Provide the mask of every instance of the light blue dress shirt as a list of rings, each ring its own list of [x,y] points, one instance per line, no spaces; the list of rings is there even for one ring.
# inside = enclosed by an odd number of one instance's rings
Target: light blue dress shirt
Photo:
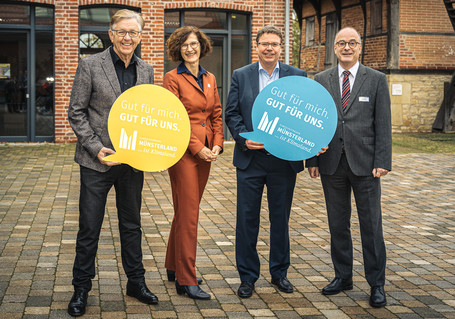
[[[259,63],[259,71],[258,69],[259,75],[259,93],[266,86],[272,82],[278,79],[279,79],[279,63],[277,62],[271,76],[269,76],[268,72],[263,68],[260,62]]]

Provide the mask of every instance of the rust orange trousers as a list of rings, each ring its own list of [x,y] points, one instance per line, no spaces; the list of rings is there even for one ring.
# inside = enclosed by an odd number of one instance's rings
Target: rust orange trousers
[[[168,169],[171,184],[174,208],[174,216],[169,237],[167,249],[165,265],[166,269],[175,271],[177,279],[180,285],[198,285],[195,268],[197,243],[197,235],[199,211],[199,205],[209,176],[211,163],[201,160],[198,156],[194,156],[187,151],[184,155],[175,165]]]

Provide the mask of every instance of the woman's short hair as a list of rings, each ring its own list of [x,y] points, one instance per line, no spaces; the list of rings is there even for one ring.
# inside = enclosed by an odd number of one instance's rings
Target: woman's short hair
[[[210,38],[202,31],[198,28],[194,26],[184,26],[174,31],[166,42],[167,48],[167,55],[171,61],[176,62],[183,61],[183,58],[181,54],[181,48],[184,43],[188,38],[190,34],[195,34],[197,37],[200,44],[200,58],[209,55],[212,51],[212,46]]]
[[[121,9],[116,12],[112,17],[110,21],[110,29],[113,30],[115,29],[117,23],[122,20],[125,19],[136,19],[140,27],[140,31],[142,31],[144,27],[145,23],[145,22],[140,13],[127,9]]]

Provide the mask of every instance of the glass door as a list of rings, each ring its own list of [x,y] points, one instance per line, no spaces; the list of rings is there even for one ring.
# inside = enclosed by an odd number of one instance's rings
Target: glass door
[[[0,137],[8,136],[9,137],[15,137],[11,140],[24,141],[28,140],[28,126],[29,98],[30,94],[29,90],[28,65],[28,32],[20,31],[2,31],[0,34],[0,46],[3,50],[0,50]]]
[[[217,82],[217,86],[218,92],[220,98],[221,104],[223,108],[227,99],[227,95],[229,88],[229,83],[227,77],[227,65],[226,60],[227,52],[227,48],[226,44],[227,40],[227,35],[212,35],[208,34],[212,41],[212,48],[213,50],[211,54],[201,59],[201,65],[208,71],[212,73],[215,77]],[[227,126],[223,125],[225,137],[227,137],[228,131]],[[224,115],[224,108],[223,112]]]

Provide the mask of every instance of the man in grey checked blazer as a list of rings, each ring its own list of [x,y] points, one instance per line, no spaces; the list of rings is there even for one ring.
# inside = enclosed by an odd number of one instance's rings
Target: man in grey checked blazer
[[[321,291],[326,295],[332,295],[353,288],[353,251],[350,227],[351,207],[351,189],[353,190],[359,218],[364,264],[366,278],[371,288],[370,305],[374,307],[382,307],[386,305],[386,298],[384,290],[386,261],[386,251],[383,237],[382,222],[380,177],[386,175],[391,169],[391,115],[388,85],[384,74],[362,65],[358,60],[362,49],[360,34],[354,28],[344,28],[339,31],[336,37],[334,48],[339,64],[335,67],[317,74],[314,79],[321,84],[331,93],[338,110],[338,122],[336,132],[326,153],[306,161],[310,176],[314,178],[320,174],[326,202],[331,239],[331,255],[335,273],[335,279]],[[344,109],[342,103],[342,86],[347,96],[343,100],[348,99]],[[349,71],[347,76],[349,81],[343,85],[344,71]]]
[[[85,58],[80,61],[75,75],[68,113],[69,121],[77,137],[75,160],[80,166],[80,178],[81,182],[79,206],[79,228],[76,245],[76,255],[73,268],[73,278],[74,294],[68,306],[68,313],[73,316],[80,316],[85,313],[88,293],[92,286],[91,279],[95,278],[95,258],[109,190],[114,186],[116,191],[116,203],[118,211],[122,264],[128,279],[126,294],[148,304],[156,304],[159,300],[146,286],[144,277],[145,271],[142,261],[140,212],[141,206],[141,195],[143,184],[143,173],[134,169],[128,165],[103,161],[104,157],[115,152],[108,134],[108,116],[113,103],[122,92],[135,85],[153,83],[153,68],[134,54],[135,49],[141,40],[141,35],[144,25],[144,20],[138,13],[128,10],[119,10],[111,19],[109,35],[113,45],[103,52]]]

